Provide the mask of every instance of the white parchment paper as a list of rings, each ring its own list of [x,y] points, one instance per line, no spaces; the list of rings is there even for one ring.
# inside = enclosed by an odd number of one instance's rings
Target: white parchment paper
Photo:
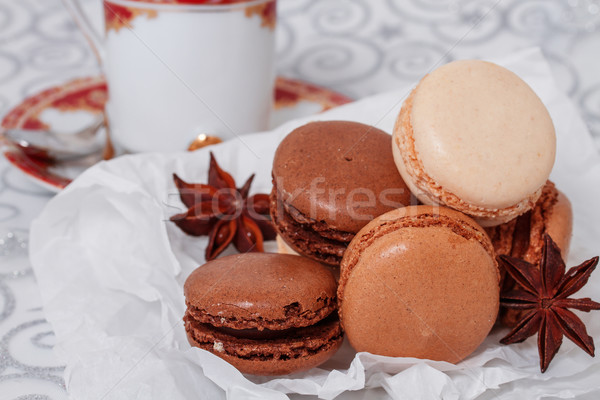
[[[502,346],[497,342],[507,331],[497,327],[475,353],[458,365],[406,358],[390,358],[355,352],[346,344],[336,356],[317,369],[281,378],[260,378],[243,375],[216,356],[188,345],[183,327],[184,300],[181,288],[188,274],[202,262],[206,239],[186,237],[167,218],[183,210],[170,175],[174,172],[192,182],[205,182],[208,168],[208,149],[192,153],[129,155],[92,167],[52,200],[31,227],[31,260],[40,288],[47,318],[56,332],[56,351],[66,366],[65,377],[70,396],[75,399],[168,399],[226,398],[284,399],[295,394],[314,395],[324,399],[389,397],[399,399],[539,398],[545,396],[566,398],[600,391],[598,360],[590,357],[566,339],[545,375],[539,372],[536,338],[511,346]],[[600,252],[600,156],[574,104],[557,89],[548,66],[538,50],[528,50],[496,62],[513,70],[532,86],[550,110],[558,135],[557,158],[551,178],[573,203],[575,221],[569,267]],[[279,141],[292,129],[311,120],[347,119],[370,124],[390,132],[408,88],[371,97],[309,118],[293,121],[269,132],[249,135],[211,148],[220,164],[240,183],[256,171],[253,192],[270,192],[272,158]],[[600,339],[600,314],[580,314],[597,343]],[[600,271],[576,297],[590,296],[600,300]]]

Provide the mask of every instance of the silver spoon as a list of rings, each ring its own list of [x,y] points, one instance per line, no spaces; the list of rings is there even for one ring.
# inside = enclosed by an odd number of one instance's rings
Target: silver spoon
[[[30,154],[38,157],[56,161],[61,161],[72,160],[88,156],[102,151],[104,143],[101,139],[97,137],[97,133],[104,124],[104,119],[102,116],[95,119],[92,124],[73,134],[61,133],[50,130],[5,129],[1,134],[11,142]]]

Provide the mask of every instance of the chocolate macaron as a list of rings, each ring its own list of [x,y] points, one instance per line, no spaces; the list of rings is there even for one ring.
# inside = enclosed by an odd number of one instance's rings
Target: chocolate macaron
[[[247,253],[224,257],[209,262],[193,271],[183,285],[187,308],[184,318],[185,328],[190,344],[211,352],[227,361],[244,373],[260,375],[283,375],[308,369],[317,366],[333,355],[342,343],[343,336],[336,310],[336,282],[330,269],[314,261],[299,256],[262,253]]]
[[[347,246],[357,232],[372,219],[388,211],[411,204],[411,194],[395,166],[391,149],[391,136],[374,127],[350,121],[324,121],[309,123],[294,130],[281,142],[275,154],[272,173],[274,186],[271,196],[271,214],[276,230],[292,251],[330,265],[338,265]]]
[[[397,167],[413,193],[425,204],[447,206],[471,216],[483,226],[494,226],[508,221],[530,210],[538,199],[554,164],[556,142],[554,126],[546,107],[532,89],[514,73],[493,63],[476,60],[461,60],[444,65],[423,78],[404,103],[395,125],[393,149]]]
[[[495,322],[499,306],[499,275],[492,244],[484,231],[475,221],[461,213],[444,207],[410,206],[383,214],[364,227],[355,237],[346,251],[340,267],[341,273],[338,292],[339,314],[347,338],[355,351],[365,351],[380,355],[431,359],[456,363],[471,354],[487,336]]]
[[[492,241],[497,255],[506,255],[521,259],[538,266],[541,260],[544,234],[548,234],[561,250],[563,259],[567,259],[572,232],[573,218],[571,204],[567,197],[557,189],[551,181],[547,181],[537,202],[532,210],[507,223],[486,229]],[[519,321],[525,312],[515,309],[501,309],[500,321],[504,324],[513,328]],[[510,277],[505,275],[505,271],[501,267],[500,271],[503,278],[502,292],[508,292],[515,288],[516,282]]]

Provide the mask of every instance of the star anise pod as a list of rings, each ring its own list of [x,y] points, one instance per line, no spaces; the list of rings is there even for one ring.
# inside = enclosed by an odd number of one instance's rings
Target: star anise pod
[[[225,250],[232,242],[239,252],[264,251],[263,240],[271,240],[275,238],[275,231],[269,218],[269,194],[257,194],[249,196],[250,187],[254,178],[254,173],[239,190],[232,176],[221,168],[211,151],[208,177],[208,184],[194,184],[186,182],[173,173],[173,178],[182,202],[188,208],[187,212],[175,215],[170,218],[178,227],[188,234],[195,236],[209,235],[209,241],[205,254],[206,260],[212,260]]]
[[[518,285],[516,289],[502,295],[501,306],[529,311],[509,334],[500,341],[504,344],[519,343],[538,332],[538,349],[540,356],[540,369],[544,372],[562,344],[563,334],[590,355],[594,356],[594,339],[588,335],[584,323],[569,308],[587,312],[600,309],[600,304],[588,298],[578,299],[568,298],[584,286],[598,263],[599,258],[595,257],[565,272],[566,268],[558,247],[548,234],[544,234],[544,242],[540,264],[536,266],[520,259],[503,255],[499,256],[499,260]]]

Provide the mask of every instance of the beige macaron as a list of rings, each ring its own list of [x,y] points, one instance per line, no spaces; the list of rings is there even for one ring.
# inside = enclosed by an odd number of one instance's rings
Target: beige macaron
[[[282,254],[299,255],[296,251],[291,248],[282,238],[281,236],[277,235],[276,237],[277,251],[280,254]]]
[[[384,356],[413,357],[452,362],[458,362],[473,352],[487,336],[496,319],[499,307],[499,276],[493,247],[487,235],[475,221],[461,213],[444,207],[422,206],[410,206],[389,212],[373,220],[358,233],[346,251],[341,264],[341,275],[338,290],[339,314],[346,336],[354,349]]]
[[[483,226],[491,226],[506,222],[531,209],[539,197],[554,163],[556,142],[554,126],[547,109],[532,89],[514,73],[493,63],[475,60],[463,60],[444,65],[423,78],[404,103],[396,122],[393,134],[393,153],[396,164],[403,178],[413,193],[425,204],[447,206],[473,217]]]

